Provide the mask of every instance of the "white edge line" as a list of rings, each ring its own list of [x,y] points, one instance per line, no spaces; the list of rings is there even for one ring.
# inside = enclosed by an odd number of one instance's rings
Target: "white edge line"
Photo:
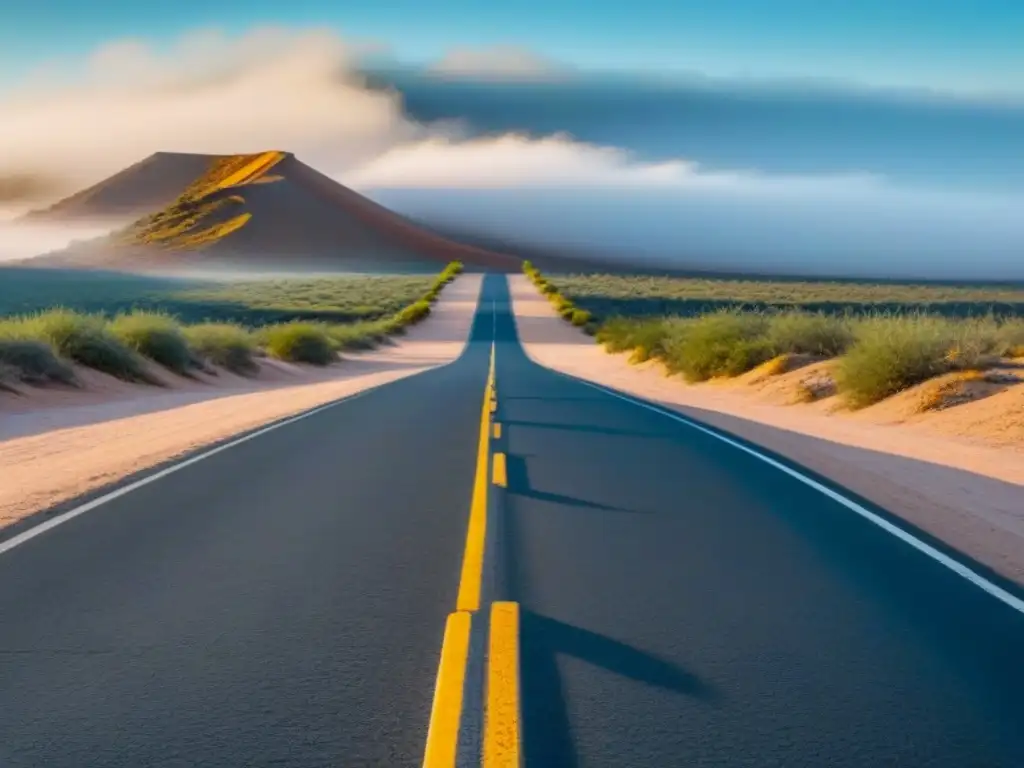
[[[937,549],[858,503],[796,470],[756,450],[682,415],[604,386],[571,375],[556,371],[566,377],[611,396],[667,417],[721,441],[754,457],[812,488],[890,533],[1017,611],[1024,614],[1024,601],[960,562]]]
[[[0,555],[72,519],[88,512],[106,503],[191,465],[279,428],[293,423],[345,402],[353,400],[392,382],[386,382],[376,386],[338,399],[290,417],[272,423],[231,441],[179,462],[108,493],[56,516],[0,543]]]
[[[291,424],[336,406],[353,400],[397,382],[417,375],[449,366],[461,359],[469,347],[469,338],[464,348],[454,359],[393,380],[379,383],[361,391],[345,396],[268,425],[221,445],[167,467],[56,516],[6,540],[0,542],[0,555],[72,519],[93,510],[102,505],[205,459],[284,426]]]

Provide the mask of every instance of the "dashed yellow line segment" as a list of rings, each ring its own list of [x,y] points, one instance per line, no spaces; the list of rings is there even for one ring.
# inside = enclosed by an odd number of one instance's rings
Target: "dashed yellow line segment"
[[[519,642],[519,604],[514,602],[494,602],[491,609],[488,657],[486,707],[483,750],[483,768],[521,768]]]
[[[503,487],[507,487],[507,467],[506,454],[502,452],[496,452],[493,456],[493,463],[492,474],[493,482],[496,486]]]
[[[504,452],[491,452],[491,441],[501,439],[501,424],[495,421],[497,398],[495,375],[495,346],[492,341],[489,369],[481,413],[481,422],[469,521],[455,612],[449,615],[446,624],[423,764],[424,768],[456,768],[473,616],[480,607],[487,524],[487,505],[490,482],[499,487],[507,487],[507,458]],[[485,768],[521,768],[519,645],[519,603],[502,601],[491,604],[487,660],[482,761]]]
[[[481,417],[481,427],[479,435],[476,472],[474,481],[469,522],[463,560],[456,610],[465,611],[479,610],[483,562],[486,536],[488,483],[490,450],[491,414],[496,403],[494,381],[494,348],[492,343],[491,360]]]
[[[473,614],[480,608],[482,577],[487,527],[487,505],[491,457],[492,419],[497,407],[497,396],[495,382],[495,347],[492,341],[488,375],[482,405],[476,467],[471,502],[470,514],[455,612],[449,615],[445,630],[423,764],[424,768],[455,768],[458,755],[459,736],[465,692],[465,682]]]

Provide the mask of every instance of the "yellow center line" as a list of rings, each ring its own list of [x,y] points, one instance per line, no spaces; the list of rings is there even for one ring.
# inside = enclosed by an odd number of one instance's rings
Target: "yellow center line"
[[[465,673],[469,649],[471,625],[471,614],[464,612],[455,612],[448,616],[443,639],[442,650],[427,738],[427,742],[423,764],[424,768],[454,768],[456,763],[459,731],[463,702]]]
[[[507,487],[507,469],[506,454],[502,452],[495,452],[493,455],[493,483],[500,487]]]
[[[501,424],[497,422],[493,423],[493,437],[495,440],[500,439],[501,435]]]
[[[484,399],[478,445],[476,473],[474,480],[469,521],[456,608],[461,611],[475,611],[479,609],[483,562],[486,536],[488,483],[488,475],[490,452],[491,408],[493,386],[489,379]]]
[[[484,730],[483,761],[484,768],[521,768],[520,726],[519,619],[519,605],[514,602],[494,602],[491,609],[488,657],[486,705]]]
[[[492,430],[492,413],[496,410],[497,398],[495,387],[495,349],[492,341],[489,369],[482,405],[476,467],[472,495],[470,513],[455,613],[450,614],[446,624],[423,764],[424,768],[454,768],[457,757],[473,611],[480,608],[487,521],[487,505],[489,490],[490,443]]]

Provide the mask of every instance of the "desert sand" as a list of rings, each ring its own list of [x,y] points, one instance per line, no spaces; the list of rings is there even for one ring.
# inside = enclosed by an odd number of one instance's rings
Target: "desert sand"
[[[20,394],[0,393],[0,528],[191,451],[311,408],[454,361],[466,345],[482,282],[480,275],[462,275],[443,291],[431,315],[391,345],[345,357],[340,363],[321,369],[265,361],[258,379],[245,379],[225,373],[198,381],[186,381],[163,371],[166,387],[129,384],[93,371],[84,371],[84,390],[23,389]]]
[[[690,385],[676,377],[669,378],[658,363],[629,364],[628,355],[610,355],[589,337],[560,318],[523,275],[510,278],[517,328],[526,353],[541,365],[650,400],[772,450],[828,478],[901,517],[1007,577],[1024,584],[1024,384],[1011,385],[992,397],[921,415],[906,404],[919,393],[907,393],[853,415],[838,410],[832,397],[809,404],[790,404],[794,377],[822,374],[820,363],[783,375],[777,383],[753,374],[744,381]]]

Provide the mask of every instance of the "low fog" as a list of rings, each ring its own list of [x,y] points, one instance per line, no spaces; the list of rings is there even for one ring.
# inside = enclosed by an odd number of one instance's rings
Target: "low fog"
[[[1018,215],[1021,201],[1011,196],[941,193],[895,186],[884,178],[861,174],[798,177],[747,172],[711,172],[686,159],[644,163],[619,148],[582,144],[566,134],[535,138],[517,135],[475,137],[458,123],[420,124],[406,116],[400,93],[367,87],[356,66],[365,48],[326,32],[265,29],[232,39],[210,31],[191,35],[164,49],[133,41],[109,44],[82,62],[63,62],[0,96],[0,261],[21,258],[102,234],[110,225],[26,227],[12,222],[21,212],[52,203],[157,151],[234,153],[281,149],[403,213],[437,224],[537,245],[571,245],[574,250],[710,269],[890,277],[1024,279],[1024,218]],[[459,77],[469,65],[487,69],[486,56],[459,57]]]

